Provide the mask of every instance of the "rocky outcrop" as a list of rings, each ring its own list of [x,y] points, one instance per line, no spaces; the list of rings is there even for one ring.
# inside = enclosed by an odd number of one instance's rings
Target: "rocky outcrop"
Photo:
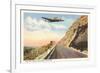
[[[87,35],[88,31],[88,16],[82,15],[84,16],[80,16],[80,18],[76,20],[68,30],[65,35],[60,41],[60,42],[57,44],[62,45],[65,47],[72,47],[76,49],[79,49],[81,51],[87,50],[88,44],[88,33]]]

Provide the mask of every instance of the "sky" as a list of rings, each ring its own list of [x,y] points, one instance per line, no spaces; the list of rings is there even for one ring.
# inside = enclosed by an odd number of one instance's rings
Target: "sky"
[[[47,44],[51,41],[53,41],[58,42],[64,35],[68,29],[72,24],[72,23],[80,17],[80,15],[74,15],[60,14],[40,13],[34,13],[24,12],[24,17],[23,15],[24,21],[24,46],[29,46],[33,47],[38,46],[42,46]],[[57,22],[49,22],[45,21],[42,17],[51,18],[57,17],[62,19],[65,21]]]

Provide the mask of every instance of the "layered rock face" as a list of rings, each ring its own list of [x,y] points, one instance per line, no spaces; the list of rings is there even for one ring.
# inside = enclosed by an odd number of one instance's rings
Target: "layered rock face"
[[[79,49],[80,51],[89,50],[87,49],[88,47],[88,16],[84,15],[82,16],[73,23],[72,25],[65,34],[65,36],[59,41],[58,45],[61,45],[65,47],[72,47],[76,49]]]

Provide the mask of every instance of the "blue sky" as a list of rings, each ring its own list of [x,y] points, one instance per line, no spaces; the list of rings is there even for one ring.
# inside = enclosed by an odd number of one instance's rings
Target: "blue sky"
[[[60,14],[53,14],[39,13],[31,13],[25,12],[24,15],[24,22],[26,18],[27,20],[27,16],[28,18],[29,16],[33,19],[40,20],[44,20],[40,17],[54,18],[55,17],[61,18],[65,21],[59,22],[48,22],[48,24],[45,24],[51,26],[51,30],[49,31],[57,32],[55,33],[61,34],[66,32],[69,27],[70,27],[72,23],[80,17],[80,15],[74,15]],[[63,27],[61,26],[66,27],[61,29],[62,28],[56,28],[52,26],[56,26],[61,27],[59,26]],[[34,29],[34,27],[32,28]],[[41,27],[41,26],[40,25],[40,27]],[[34,30],[34,31],[35,31],[36,30]]]
[[[42,46],[47,44],[51,42],[49,41],[55,41],[57,43],[62,37],[63,39],[63,37],[67,31],[70,26],[71,26],[73,22],[77,20],[80,16],[79,15],[75,15],[59,14],[52,14],[48,13],[50,14],[44,13],[32,13],[24,12],[24,18],[23,16],[24,20],[24,44],[27,46]],[[48,22],[41,18],[41,17],[52,18],[57,17],[62,19],[65,21],[59,22]]]

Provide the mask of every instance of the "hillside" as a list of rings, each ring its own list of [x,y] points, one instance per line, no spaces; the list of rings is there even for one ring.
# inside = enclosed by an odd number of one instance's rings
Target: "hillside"
[[[50,43],[39,48],[26,47],[24,47],[24,60],[33,60],[37,57],[45,52],[53,46],[55,42],[54,41],[50,41]]]
[[[65,47],[71,47],[75,49],[77,49],[81,51],[87,50],[85,51],[89,50],[87,49],[88,47],[87,43],[88,45],[88,33],[87,35],[88,31],[88,16],[82,15],[84,16],[80,16],[80,18],[75,21],[65,34],[65,36],[59,41],[58,45],[61,45]]]

